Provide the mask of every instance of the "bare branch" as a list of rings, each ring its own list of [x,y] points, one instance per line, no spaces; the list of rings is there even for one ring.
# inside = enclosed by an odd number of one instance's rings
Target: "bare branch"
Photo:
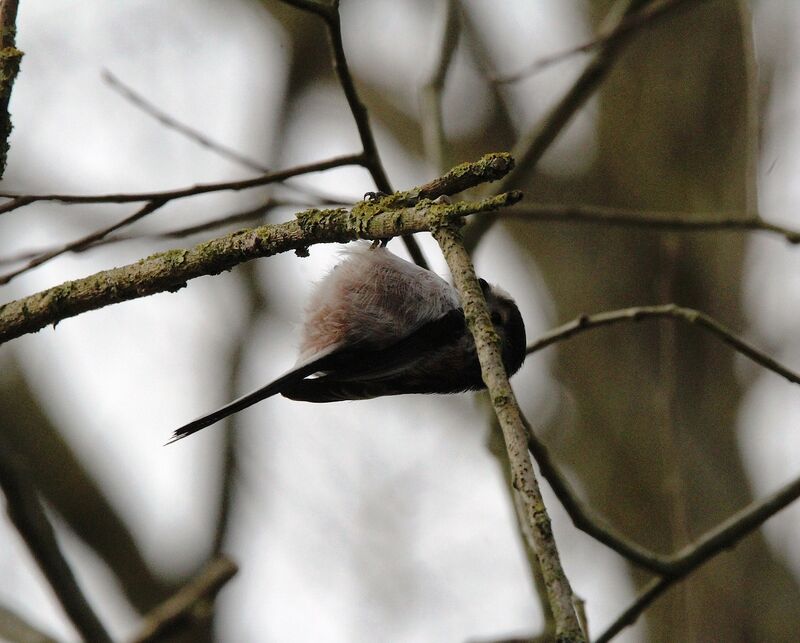
[[[696,569],[721,552],[734,546],[742,539],[759,527],[770,518],[800,497],[800,476],[765,499],[753,503],[701,537],[670,559],[669,573],[650,582],[632,604],[596,639],[596,643],[605,643],[626,627],[634,623],[644,610],[659,596],[671,586],[684,578]]]
[[[370,173],[379,191],[389,193],[393,191],[382,164],[369,120],[368,110],[359,97],[346,57],[342,38],[340,17],[338,6],[334,6],[324,18],[327,27],[333,55],[333,68],[344,94],[356,125],[363,148],[364,166]]]
[[[692,7],[699,6],[703,0],[687,2],[687,0],[662,0],[623,19],[615,28],[602,30],[596,37],[587,42],[558,53],[538,59],[517,72],[503,76],[494,76],[490,79],[499,84],[518,82],[552,65],[560,62],[576,54],[588,52],[628,34],[654,24],[660,19],[687,4]]]
[[[123,242],[148,240],[152,241],[184,238],[189,236],[235,224],[251,223],[262,218],[274,207],[283,206],[307,207],[311,204],[279,199],[267,199],[264,203],[244,211],[236,212],[193,225],[155,233],[109,235],[101,239],[71,250],[74,253],[82,253],[93,248]],[[38,256],[55,251],[59,246],[43,249],[22,251],[16,254],[5,257],[0,257],[0,266],[12,264],[30,260]]]
[[[102,73],[102,79],[114,90],[133,105],[159,122],[167,128],[171,129],[220,156],[259,173],[267,173],[271,170],[263,164],[244,155],[235,150],[213,140],[202,132],[179,121],[158,108],[144,97],[122,81],[110,71],[106,69]]]
[[[135,107],[156,120],[165,127],[178,133],[195,143],[219,156],[256,172],[265,174],[271,171],[267,166],[225,145],[214,140],[198,130],[187,125],[159,108],[113,74],[108,70],[103,70],[102,79],[114,90]],[[358,198],[348,198],[321,192],[304,186],[300,187],[288,180],[283,184],[286,188],[314,198],[325,204],[341,204],[354,202]]]
[[[487,444],[489,451],[496,460],[505,482],[505,486],[515,510],[516,525],[522,542],[530,576],[542,614],[543,622],[538,635],[543,640],[552,641],[555,637],[555,623],[550,605],[546,587],[537,555],[533,548],[533,535],[531,534],[524,505],[520,496],[514,487],[509,457],[505,444],[503,433],[493,409],[491,409],[492,417]]]
[[[776,361],[735,334],[722,324],[706,314],[696,310],[671,304],[635,307],[582,316],[548,332],[527,347],[527,355],[591,329],[623,322],[627,322],[658,318],[671,318],[697,326],[709,332],[754,362],[796,384],[800,384],[800,375]]]
[[[0,198],[7,198],[12,200],[0,206],[0,214],[8,212],[37,201],[55,201],[65,203],[120,203],[154,201],[166,203],[173,200],[221,191],[240,191],[283,181],[292,177],[349,165],[361,165],[363,161],[363,154],[341,156],[310,164],[299,166],[249,179],[197,185],[185,188],[158,192],[132,193],[122,193],[99,195],[44,194],[36,195],[21,195],[10,193],[0,193]]]
[[[363,149],[361,164],[370,174],[378,190],[389,195],[393,190],[384,169],[377,147],[369,120],[368,111],[358,95],[353,78],[350,72],[343,44],[338,0],[328,4],[312,0],[282,0],[288,4],[320,16],[325,22],[333,56],[333,68],[342,89],[356,125]],[[416,240],[409,235],[403,235],[403,241],[414,262],[423,267],[428,268],[427,262]]]
[[[474,338],[481,366],[482,375],[504,436],[512,474],[512,482],[523,505],[529,530],[522,530],[531,536],[533,548],[539,561],[555,623],[556,641],[585,641],[574,607],[572,590],[562,567],[550,523],[528,453],[524,422],[502,362],[498,337],[491,322],[484,298],[470,259],[462,243],[458,229],[451,225],[445,225],[432,231],[447,261],[461,300],[468,326]]]
[[[671,556],[656,555],[628,541],[600,523],[586,511],[571,488],[552,462],[546,449],[528,428],[528,445],[541,470],[577,527],[613,549],[632,562],[657,573],[659,577],[650,582],[636,600],[596,641],[607,641],[633,622],[659,596],[667,589],[723,550],[733,546],[775,514],[800,497],[800,477],[764,500],[753,503]],[[800,375],[784,366],[736,335],[722,324],[702,312],[669,304],[660,306],[638,307],[582,316],[547,333],[528,346],[529,354],[588,330],[623,322],[639,321],[645,319],[669,318],[699,326],[761,366],[796,384],[800,384]]]
[[[84,596],[69,566],[60,549],[53,529],[47,517],[35,490],[26,477],[23,466],[11,446],[0,432],[0,485],[6,498],[8,515],[46,578],[65,612],[85,640],[111,643],[110,637]]]
[[[553,491],[567,512],[576,528],[591,536],[631,562],[643,568],[656,573],[665,573],[669,568],[669,562],[667,558],[654,553],[629,540],[601,521],[598,517],[593,516],[580,500],[566,479],[554,464],[547,449],[534,433],[530,426],[526,424],[526,428],[528,448],[538,465],[542,475],[549,483]]]
[[[704,213],[652,211],[642,211],[631,209],[587,205],[527,204],[515,210],[512,216],[521,220],[572,223],[580,223],[684,232],[706,232],[727,231],[738,232],[759,231],[771,233],[784,237],[787,242],[794,245],[800,244],[800,232],[780,225],[767,222],[756,216],[744,213]]]
[[[188,280],[204,275],[217,274],[245,261],[291,250],[303,252],[315,243],[344,242],[359,239],[389,239],[396,235],[430,230],[429,221],[437,217],[442,221],[456,220],[473,213],[508,206],[520,200],[522,194],[515,192],[477,202],[435,203],[419,197],[421,193],[433,195],[444,194],[463,185],[462,175],[475,181],[482,168],[486,176],[496,178],[498,161],[506,156],[488,155],[471,166],[460,166],[459,175],[453,176],[453,184],[432,184],[372,201],[359,202],[350,210],[309,210],[299,213],[294,221],[236,232],[201,244],[189,250],[181,249],[158,253],[133,264],[100,272],[85,278],[68,282],[22,299],[0,306],[0,343],[90,310],[164,291],[175,291],[185,286]],[[408,203],[416,203],[413,207],[400,207]]]
[[[211,561],[191,580],[174,595],[146,615],[144,625],[138,634],[132,639],[130,643],[151,643],[166,640],[166,637],[174,636],[175,631],[197,620],[199,615],[207,612],[216,595],[237,572],[238,568],[232,560],[223,555]],[[197,610],[202,606],[209,606],[205,609]]]
[[[514,160],[512,156],[506,153],[491,153],[484,156],[479,163],[464,163],[455,167],[442,176],[409,192],[413,197],[414,202],[418,199],[434,199],[443,195],[450,196],[477,186],[482,183],[490,182],[499,180],[513,170]]]
[[[82,250],[106,237],[110,233],[132,224],[162,207],[165,202],[150,201],[131,215],[111,225],[91,233],[73,241],[38,255],[31,259],[23,266],[0,276],[0,285],[7,283],[17,276],[45,263],[50,260],[68,252],[72,252]]]
[[[530,174],[543,156],[573,117],[600,86],[605,79],[630,38],[630,34],[624,34],[616,39],[602,45],[594,59],[590,62],[570,89],[537,126],[521,137],[513,152],[518,166],[495,188],[495,192],[501,192],[519,183],[521,177]],[[493,223],[491,219],[480,217],[471,222],[465,230],[465,242],[469,250],[474,248]],[[628,0],[627,7],[622,19],[623,20],[648,4],[652,0]]]
[[[530,173],[556,138],[579,110],[605,79],[628,41],[631,34],[623,34],[614,40],[604,44],[593,61],[586,68],[567,93],[542,121],[539,125],[522,137],[516,147],[514,154],[517,164],[516,170],[506,176],[498,190],[504,190],[518,181],[520,176]],[[629,0],[627,9],[622,20],[634,14],[651,0]]]

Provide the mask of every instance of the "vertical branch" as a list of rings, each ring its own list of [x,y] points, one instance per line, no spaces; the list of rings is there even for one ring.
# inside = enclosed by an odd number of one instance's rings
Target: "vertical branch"
[[[491,454],[496,460],[500,468],[514,507],[517,526],[523,542],[525,554],[534,588],[542,609],[544,621],[541,634],[537,635],[537,639],[544,640],[552,640],[555,632],[555,624],[548,600],[546,587],[539,562],[535,552],[532,547],[533,540],[526,517],[525,508],[513,484],[510,463],[501,428],[496,419],[490,423],[490,431],[488,439],[488,448]]]
[[[342,39],[340,14],[338,8],[339,2],[336,0],[331,11],[324,17],[327,26],[333,54],[333,68],[341,86],[356,125],[363,149],[364,159],[364,165],[372,177],[378,190],[389,194],[393,191],[383,166],[374,137],[367,109],[359,96],[349,69]]]
[[[339,0],[334,0],[330,5],[312,0],[284,0],[286,3],[319,16],[324,20],[331,45],[333,58],[333,68],[342,89],[355,122],[363,150],[360,163],[370,174],[378,190],[389,195],[393,190],[383,166],[374,137],[367,109],[359,97],[354,81],[349,69],[342,39]],[[427,269],[428,264],[419,246],[411,234],[405,234],[402,238],[409,253],[416,264]]]
[[[512,481],[524,510],[532,545],[539,561],[556,627],[556,640],[560,642],[585,641],[574,607],[572,589],[562,567],[550,522],[532,466],[528,451],[526,434],[523,419],[503,366],[498,337],[492,325],[483,295],[472,265],[457,228],[451,225],[445,225],[434,230],[433,234],[442,249],[461,299],[468,326],[475,340],[483,379],[487,387],[496,414],[502,429],[510,462]]]
[[[23,53],[15,47],[16,25],[15,25],[18,6],[18,0],[1,0],[0,5],[0,179],[3,176],[7,161],[7,155],[9,147],[8,139],[11,133],[12,125],[8,108],[13,84],[18,72]]]
[[[69,618],[85,640],[100,643],[112,643],[110,637],[84,596],[66,560],[60,550],[52,527],[41,504],[36,491],[28,481],[17,457],[3,438],[0,450],[0,485],[6,498],[7,511],[12,522],[25,542]]]

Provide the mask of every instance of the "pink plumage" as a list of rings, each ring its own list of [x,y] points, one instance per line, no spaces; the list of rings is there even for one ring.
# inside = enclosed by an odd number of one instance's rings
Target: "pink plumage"
[[[411,333],[430,320],[435,319],[459,305],[456,293],[449,284],[434,273],[403,260],[382,247],[372,248],[365,243],[344,250],[345,259],[334,267],[315,287],[306,310],[298,364],[333,347],[367,341],[380,348],[398,340],[398,329],[403,329],[405,334]]]

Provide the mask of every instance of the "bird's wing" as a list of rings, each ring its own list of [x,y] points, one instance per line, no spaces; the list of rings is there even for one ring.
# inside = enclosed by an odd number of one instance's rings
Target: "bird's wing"
[[[460,339],[464,334],[465,323],[463,311],[458,307],[425,324],[393,344],[379,349],[357,346],[344,349],[330,356],[329,366],[319,377],[299,379],[288,384],[280,393],[291,399],[314,402],[327,402],[370,398],[382,395],[383,382],[400,377],[420,361],[431,358],[432,352]]]

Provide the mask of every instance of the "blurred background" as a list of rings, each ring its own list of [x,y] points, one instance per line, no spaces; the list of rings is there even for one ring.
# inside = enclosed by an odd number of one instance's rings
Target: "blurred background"
[[[168,449],[161,446],[175,427],[284,371],[294,362],[300,318],[310,288],[337,260],[338,247],[313,246],[308,259],[285,254],[191,282],[187,288],[89,312],[1,347],[0,420],[46,500],[62,545],[84,589],[116,641],[132,636],[145,613],[184,582],[217,550],[230,554],[242,569],[218,597],[215,616],[184,640],[259,641],[487,641],[536,635],[544,625],[501,469],[488,446],[491,421],[482,395],[394,398],[316,406],[276,397]],[[280,169],[362,149],[332,66],[321,20],[274,0],[72,1],[22,0],[17,21],[19,46],[25,53],[10,105],[14,123],[3,189],[21,193],[89,193],[150,191],[253,176],[253,170],[197,144],[136,106],[103,76],[107,71],[172,117],[269,168]],[[705,333],[664,320],[590,332],[530,357],[512,383],[528,417],[586,503],[634,541],[670,553],[800,473],[800,391],[743,359]],[[693,3],[638,32],[614,61],[607,77],[534,168],[515,179],[529,203],[593,204],[649,211],[750,214],[797,228],[800,105],[799,6],[796,2],[713,0]],[[520,149],[597,54],[576,54],[511,84],[489,80],[590,39],[629,3],[598,0],[407,2],[344,0],[341,7],[344,46],[393,188],[425,183],[445,167],[492,151]],[[672,302],[706,311],[791,367],[800,368],[800,251],[765,233],[682,233],[515,219],[474,236],[477,271],[514,294],[531,338],[578,315],[622,307]],[[662,597],[619,641],[800,641],[800,507],[791,507]],[[131,237],[53,260],[1,287],[3,302],[171,247],[186,247],[246,224],[240,223],[175,239],[163,233],[256,209],[246,225],[289,219],[319,192],[352,201],[376,187],[362,168],[344,168],[297,178],[293,186],[211,194],[173,202],[119,235]],[[648,577],[573,527],[549,489],[544,488],[563,562],[577,594],[585,600],[590,631],[597,634],[625,608]],[[2,272],[22,264],[13,258],[79,237],[133,212],[133,206],[36,204],[1,217]],[[0,602],[61,641],[78,638],[15,530],[0,521]],[[435,71],[449,9],[455,17],[447,36],[455,43],[443,90],[444,153],[424,144],[422,131],[431,124],[421,91]],[[428,235],[418,237],[432,268],[447,275],[440,253]],[[389,247],[406,257],[400,241]]]

